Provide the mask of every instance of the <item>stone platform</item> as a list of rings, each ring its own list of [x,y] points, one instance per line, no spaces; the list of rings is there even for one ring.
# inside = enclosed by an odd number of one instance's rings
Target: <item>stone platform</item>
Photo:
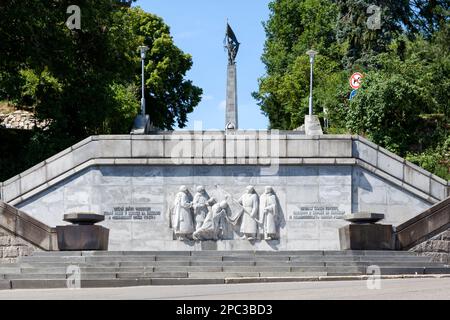
[[[220,284],[229,283],[297,281],[308,280],[337,280],[341,277],[371,275],[377,265],[382,276],[393,275],[413,275],[450,274],[450,267],[440,263],[432,262],[426,257],[420,257],[411,252],[385,251],[286,251],[282,252],[266,251],[208,251],[151,251],[139,252],[135,251],[105,252],[37,252],[28,257],[22,257],[17,264],[0,265],[0,289],[67,288],[77,273],[81,288],[156,285]]]

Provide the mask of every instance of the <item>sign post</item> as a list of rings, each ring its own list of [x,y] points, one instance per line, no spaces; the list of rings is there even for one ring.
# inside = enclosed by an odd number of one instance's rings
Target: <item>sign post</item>
[[[362,79],[363,79],[363,75],[361,73],[357,72],[351,76],[349,81],[352,88],[356,90],[360,88]]]

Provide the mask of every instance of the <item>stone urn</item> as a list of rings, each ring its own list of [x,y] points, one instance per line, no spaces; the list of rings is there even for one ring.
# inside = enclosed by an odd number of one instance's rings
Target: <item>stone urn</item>
[[[344,215],[343,219],[351,223],[351,224],[340,228],[339,231],[340,246],[341,250],[395,250],[395,233],[392,225],[388,225],[378,224],[378,222],[384,219],[384,214],[364,212],[360,212],[358,213]]]
[[[72,223],[72,225],[58,226],[56,228],[59,251],[95,251],[108,250],[109,234],[109,229],[99,225],[95,225],[95,224],[104,220],[104,216],[93,213],[70,213],[64,215],[64,221]]]

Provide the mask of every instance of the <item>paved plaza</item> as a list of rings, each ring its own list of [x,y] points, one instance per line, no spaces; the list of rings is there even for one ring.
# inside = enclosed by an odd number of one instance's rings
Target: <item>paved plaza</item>
[[[329,300],[337,299],[350,300],[376,300],[380,299],[387,300],[412,300],[416,299],[435,300],[445,300],[450,299],[450,277],[440,279],[405,279],[381,280],[381,289],[368,289],[367,281],[347,281],[313,282],[250,284],[222,285],[172,286],[161,286],[118,288],[84,289],[8,290],[0,291],[0,299],[52,299],[56,300],[99,299],[130,299],[153,300],[167,299],[172,300],[270,300],[278,299],[285,300],[297,299],[302,300],[324,299]]]

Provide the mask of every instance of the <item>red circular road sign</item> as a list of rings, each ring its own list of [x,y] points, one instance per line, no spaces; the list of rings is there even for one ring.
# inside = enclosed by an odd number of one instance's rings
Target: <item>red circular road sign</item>
[[[361,85],[361,83],[363,76],[361,73],[357,72],[351,76],[351,77],[349,81],[350,82],[350,86],[354,89],[359,89]]]

